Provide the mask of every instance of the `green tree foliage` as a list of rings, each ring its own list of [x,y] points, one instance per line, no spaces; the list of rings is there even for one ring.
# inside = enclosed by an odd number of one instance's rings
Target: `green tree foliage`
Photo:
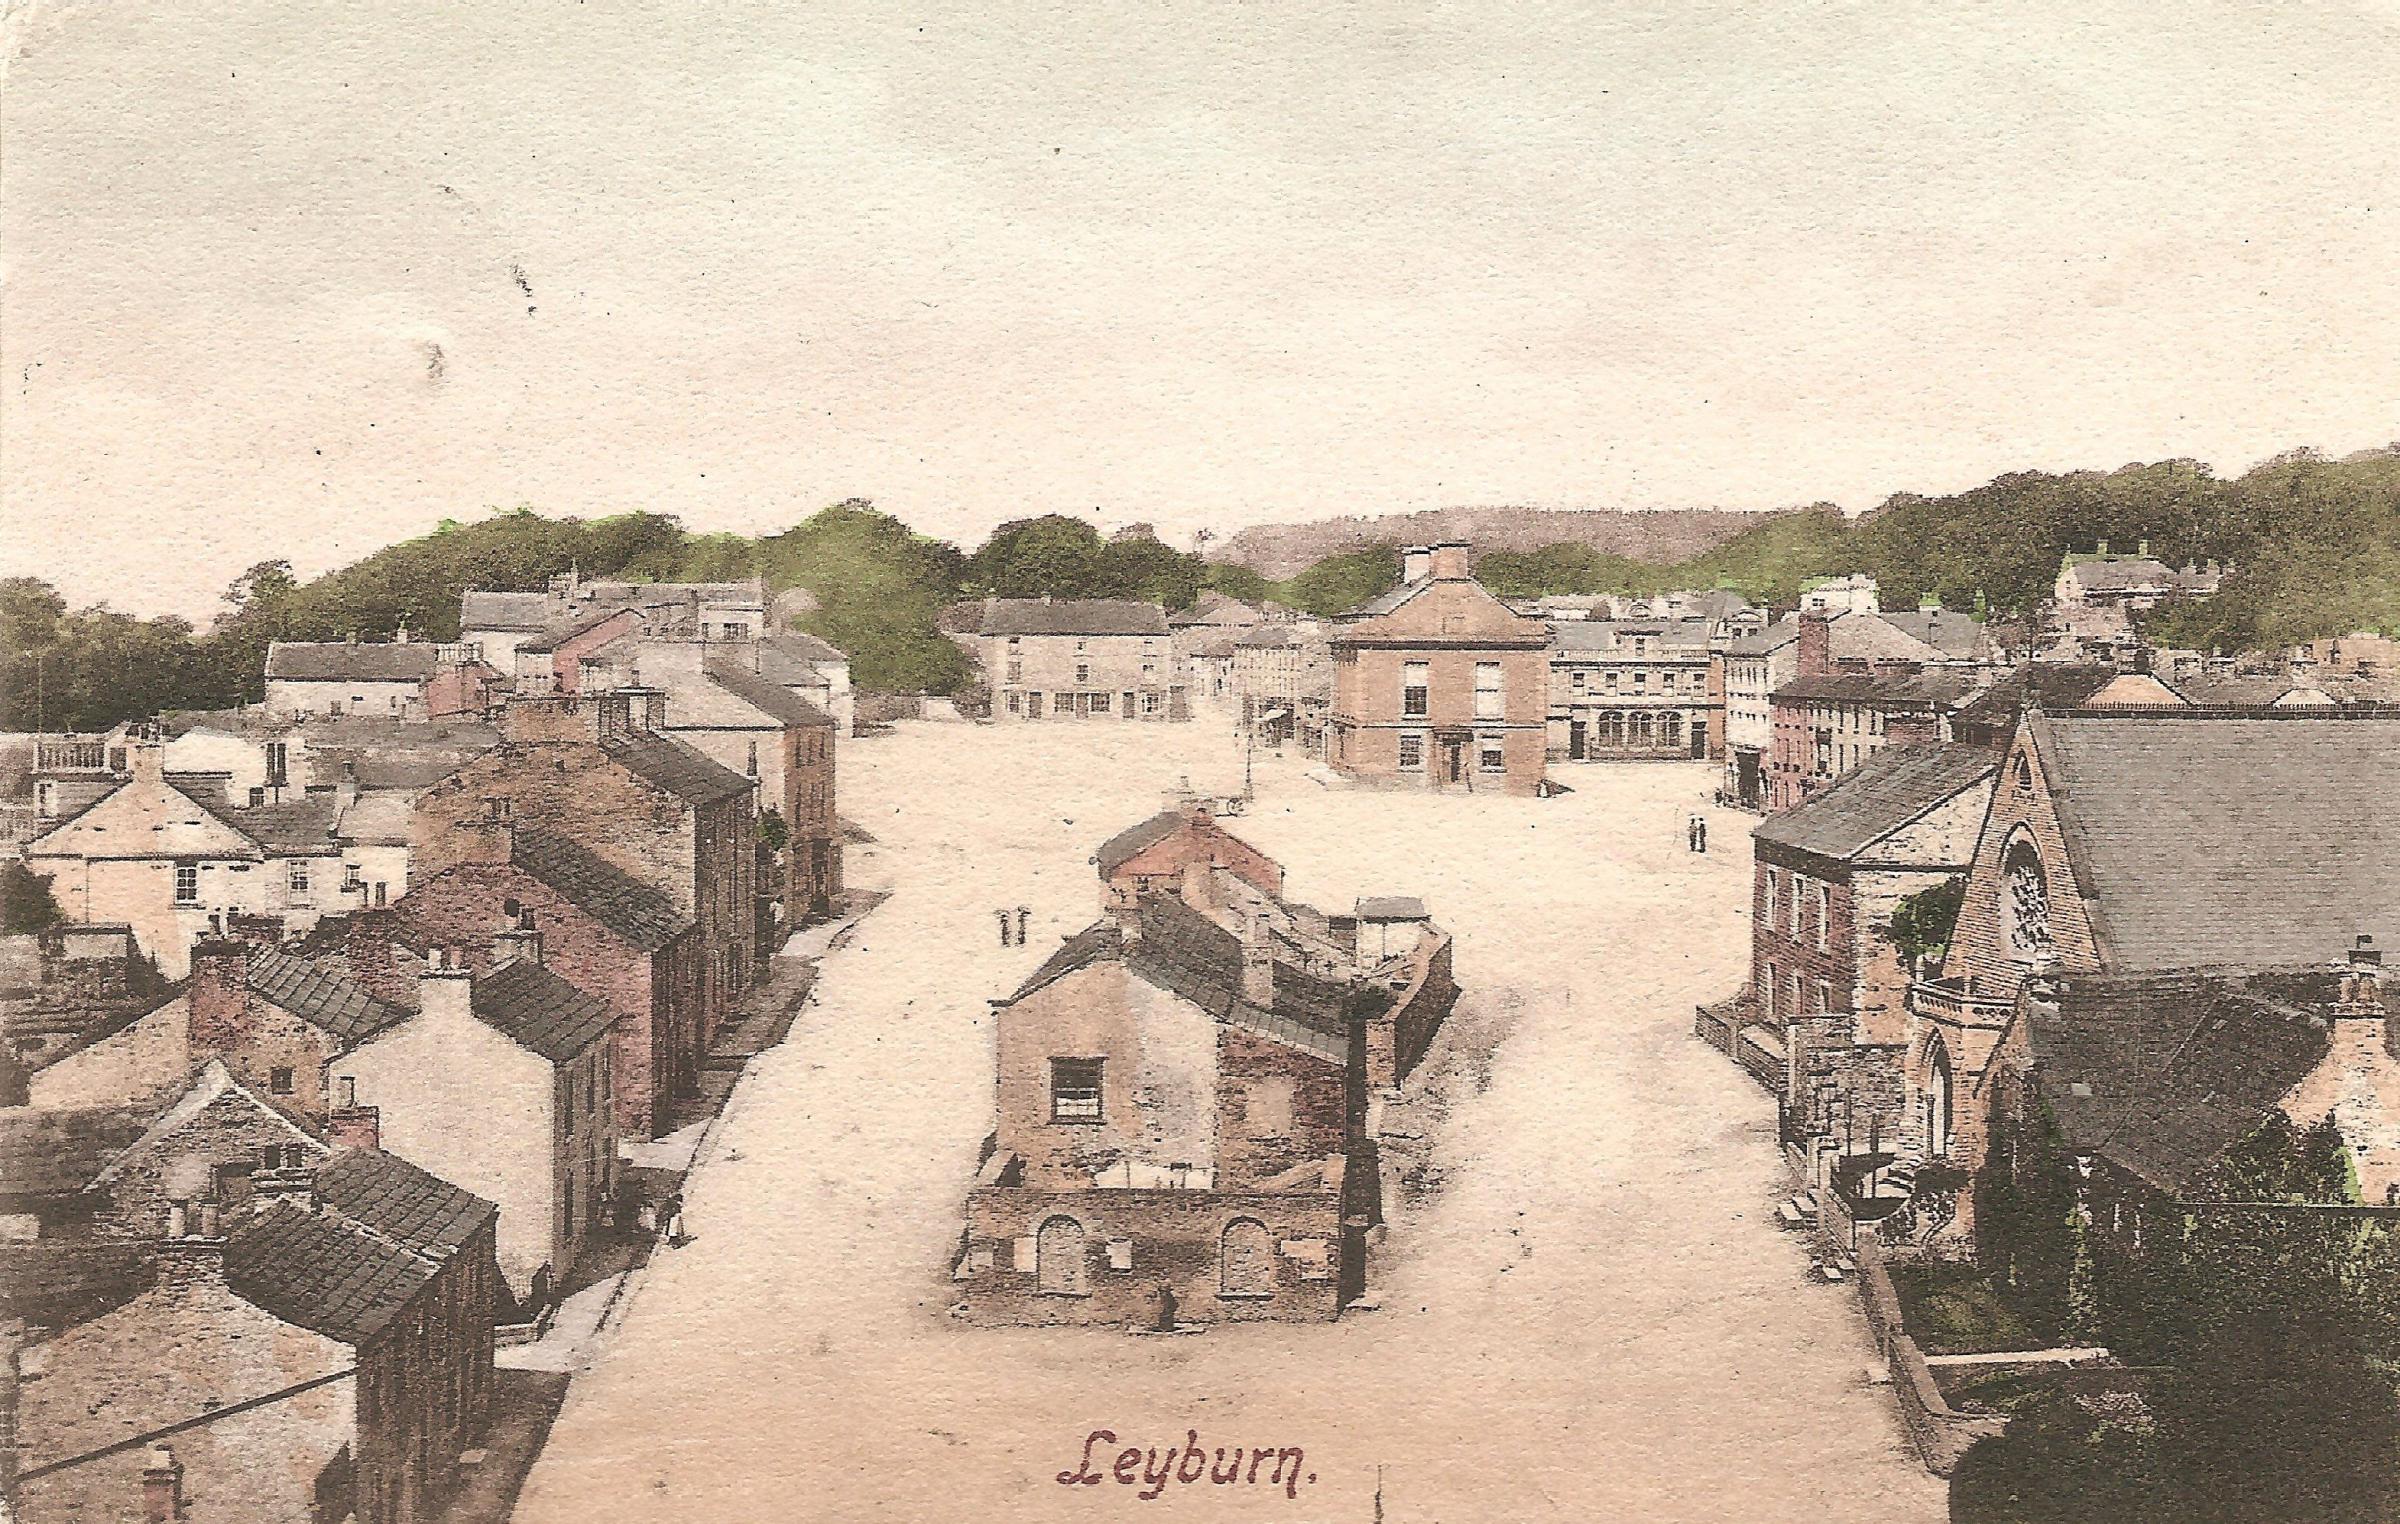
[[[1911,963],[1925,956],[1942,952],[1948,945],[1963,898],[1966,880],[1962,874],[1935,886],[1904,898],[1895,908],[1890,924],[1892,940],[1904,959]]]
[[[1962,1458],[1951,1479],[1950,1518],[1956,1524],[2138,1524],[2161,1519],[2154,1477],[2154,1448],[2147,1434],[2136,1427],[2107,1423],[2069,1396],[2052,1393],[2031,1400],[2014,1415],[2004,1435],[1978,1441]]]
[[[1202,576],[1202,588],[1253,604],[1275,597],[1275,590],[1266,578],[1250,568],[1229,563],[1214,563],[1205,565]]]
[[[2188,459],[2130,466],[2114,472],[2014,473],[1964,492],[1939,496],[1899,494],[1854,520],[1828,505],[1772,516],[1700,556],[1667,566],[1630,560],[1572,543],[1483,556],[1478,573],[1504,597],[1606,593],[1641,595],[1677,588],[1732,588],[1761,603],[1791,604],[1810,579],[1862,570],[1878,578],[1887,607],[1905,607],[1931,598],[1952,609],[1975,609],[1980,595],[1998,610],[2026,614],[2050,596],[2063,558],[2103,542],[2129,551],[2147,539],[2154,554],[2173,565],[2214,560],[2236,566],[2216,599],[2168,605],[2149,618],[2149,632],[2166,644],[2251,650],[2370,629],[2400,634],[2400,446],[2333,462],[2306,450],[2281,456],[2229,481]]]
[[[0,866],[0,932],[19,934],[38,932],[59,921],[61,913],[51,892],[49,878],[34,873],[18,860]]]
[[[1397,546],[1380,544],[1322,559],[1275,588],[1282,602],[1316,615],[1329,616],[1349,610],[1385,592],[1397,583],[1399,574]]]
[[[1145,533],[1105,540],[1090,524],[1057,514],[1003,524],[965,563],[967,589],[976,594],[1001,597],[1133,598],[1159,603],[1171,609],[1186,607],[1197,597],[1206,569],[1198,557],[1177,552]]]
[[[2053,1342],[2064,1334],[2071,1320],[2081,1246],[2076,1223],[2076,1170],[2059,1125],[2046,1105],[2039,1105],[1990,1148],[1977,1178],[1975,1226],[1978,1260],[2023,1321],[2042,1339]]]
[[[959,596],[965,576],[965,558],[951,545],[920,535],[863,500],[850,500],[818,512],[786,532],[760,542],[759,568],[773,590],[802,587],[816,597],[819,608],[803,621],[805,628],[851,654],[854,683],[870,691],[952,693],[965,686],[971,673],[963,653],[936,628],[940,610]]]

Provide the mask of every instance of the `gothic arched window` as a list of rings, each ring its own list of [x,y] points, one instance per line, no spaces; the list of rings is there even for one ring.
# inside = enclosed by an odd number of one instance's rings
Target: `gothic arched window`
[[[2021,961],[2032,962],[2047,957],[2053,946],[2048,880],[2039,854],[2029,839],[2020,837],[2009,845],[2002,861],[2002,909],[2012,954]]]

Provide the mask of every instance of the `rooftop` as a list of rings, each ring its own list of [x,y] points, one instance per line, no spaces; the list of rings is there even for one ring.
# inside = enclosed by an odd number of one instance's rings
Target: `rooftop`
[[[752,791],[754,781],[713,761],[688,743],[654,732],[606,736],[599,743],[607,753],[642,778],[692,804],[702,806]]]
[[[336,681],[425,681],[432,677],[438,666],[436,646],[426,642],[274,642],[270,642],[264,675],[271,680]]]
[[[2110,967],[2134,970],[2223,965],[2250,967],[2296,966],[2338,956],[2353,933],[2369,933],[2386,946],[2400,941],[2400,811],[2392,807],[2400,771],[2400,713],[2293,710],[2269,716],[2174,709],[2037,714],[2028,723],[2043,761],[2077,878]]]
[[[1096,600],[998,599],[983,606],[980,628],[982,635],[1046,635],[1161,636],[1169,633],[1164,613],[1157,605],[1131,600],[1102,599]]]
[[[499,966],[473,983],[470,1006],[475,1016],[516,1043],[556,1063],[571,1061],[605,1036],[614,1024],[615,1014],[603,999],[590,995],[536,961],[521,958]]]
[[[669,896],[609,863],[562,834],[522,828],[513,834],[512,863],[562,894],[642,952],[657,951],[693,925]]]
[[[1765,818],[1753,831],[1754,840],[1838,860],[1851,860],[1888,836],[1991,778],[1997,768],[1998,755],[1986,748],[1956,744],[1887,747],[1876,751],[1822,792],[1789,810]]]
[[[809,727],[830,727],[835,723],[826,712],[805,698],[751,670],[732,655],[710,659],[704,666],[707,678],[739,699],[786,726]]]

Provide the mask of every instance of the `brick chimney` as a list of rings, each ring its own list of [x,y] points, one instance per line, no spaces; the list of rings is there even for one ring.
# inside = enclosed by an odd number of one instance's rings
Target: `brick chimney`
[[[501,711],[501,731],[505,741],[518,744],[545,741],[572,741],[593,739],[596,732],[589,714],[572,694],[540,694],[529,696],[512,696]]]
[[[219,1202],[204,1199],[170,1204],[168,1233],[154,1248],[158,1285],[161,1289],[184,1288],[223,1280],[225,1240],[222,1235]]]
[[[1833,669],[1830,646],[1830,615],[1822,609],[1803,610],[1799,616],[1797,643],[1797,676],[1810,677],[1829,675]]]
[[[239,1047],[253,1024],[246,976],[252,948],[245,942],[214,935],[196,939],[191,950],[190,975],[186,991],[189,1042],[194,1054],[218,1054]]]
[[[1887,744],[1894,746],[1932,746],[1941,741],[1939,717],[1932,712],[1911,710],[1887,714],[1885,718],[1885,735]]]
[[[327,1141],[334,1146],[374,1149],[380,1148],[379,1107],[350,1105],[334,1108],[329,1115]]]
[[[160,1443],[148,1448],[142,1473],[144,1524],[170,1524],[185,1517],[182,1489],[183,1468],[168,1444]]]
[[[134,740],[126,748],[128,773],[134,782],[158,784],[164,782],[163,747],[156,740]]]
[[[2380,1009],[2383,1005],[2380,987],[2382,954],[2371,935],[2359,933],[2340,967],[2339,1002],[2345,1008]]]
[[[514,820],[505,810],[510,807],[510,801],[486,798],[484,814],[455,822],[456,843],[450,861],[457,864],[504,865],[513,860]]]
[[[1437,580],[1463,580],[1471,577],[1470,548],[1466,542],[1452,541],[1434,545],[1430,552],[1430,575]]]
[[[1431,548],[1424,546],[1410,546],[1402,550],[1402,584],[1411,584],[1424,580],[1430,575],[1433,555]]]

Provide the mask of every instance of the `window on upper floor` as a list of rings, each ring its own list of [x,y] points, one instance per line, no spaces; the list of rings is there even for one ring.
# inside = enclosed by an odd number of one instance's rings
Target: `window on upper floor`
[[[175,902],[180,905],[189,905],[198,903],[199,868],[197,862],[177,862],[174,871],[174,888]]]
[[[1475,717],[1480,718],[1502,718],[1504,714],[1503,669],[1499,662],[1478,662],[1475,667]]]
[[[289,1096],[295,1092],[295,1069],[288,1067],[275,1067],[270,1070],[269,1087],[272,1094]]]
[[[1053,1057],[1050,1061],[1050,1092],[1052,1121],[1057,1122],[1097,1122],[1103,1120],[1102,1081],[1104,1061],[1096,1058],[1073,1058]]]
[[[1402,665],[1402,715],[1422,718],[1430,713],[1430,664],[1425,662],[1409,662]]]

